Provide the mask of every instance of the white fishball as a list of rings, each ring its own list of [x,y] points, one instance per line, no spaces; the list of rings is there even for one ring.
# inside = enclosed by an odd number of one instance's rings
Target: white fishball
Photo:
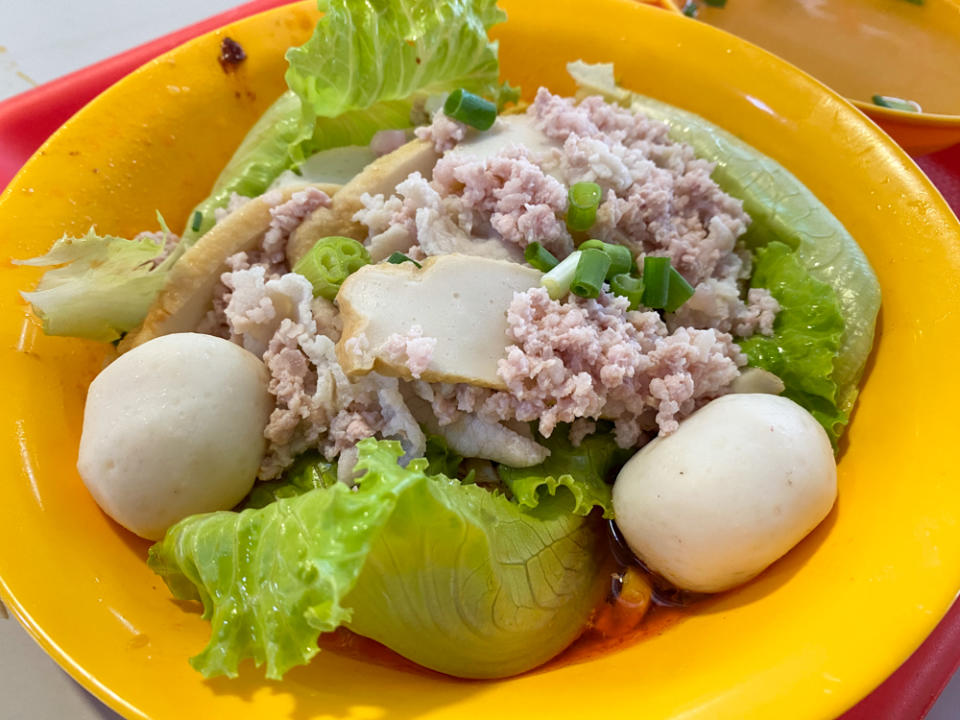
[[[613,489],[613,504],[617,523],[633,552],[651,568],[679,587],[700,592],[717,593],[748,581],[793,547],[825,518],[837,497],[836,468],[832,448],[825,431],[807,411],[789,399],[767,394],[732,394],[714,400],[687,418],[674,434],[651,441],[621,469]]]
[[[233,508],[251,489],[265,451],[264,430],[272,408],[266,367],[256,356],[223,338],[193,333],[180,333],[158,337],[119,357],[95,378],[88,391],[77,467],[84,482],[100,507],[120,524],[143,538],[158,540],[170,526],[188,515]]]

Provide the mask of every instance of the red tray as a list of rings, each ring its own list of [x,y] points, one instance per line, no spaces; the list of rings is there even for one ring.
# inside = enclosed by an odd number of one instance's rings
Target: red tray
[[[253,0],[237,7],[16,96],[0,103],[0,189],[4,188],[20,168],[49,135],[71,116],[102,91],[147,61],[197,36],[244,17],[287,3],[292,0]],[[960,604],[954,604],[937,628],[904,664],[872,693],[837,720],[918,720],[926,715],[960,664]],[[917,159],[918,164],[940,190],[956,214],[960,214],[960,144],[953,148]]]

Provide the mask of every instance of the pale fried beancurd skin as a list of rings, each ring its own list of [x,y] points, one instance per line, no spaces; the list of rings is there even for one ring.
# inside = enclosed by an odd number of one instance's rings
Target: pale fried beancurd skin
[[[251,353],[224,339],[195,333],[177,333],[156,338],[119,357],[93,380],[88,393],[77,466],[83,481],[101,508],[120,524],[145,539],[161,539],[169,526],[190,515],[232,508],[251,490],[265,449],[264,431],[273,403],[267,389],[268,374],[262,362]]]

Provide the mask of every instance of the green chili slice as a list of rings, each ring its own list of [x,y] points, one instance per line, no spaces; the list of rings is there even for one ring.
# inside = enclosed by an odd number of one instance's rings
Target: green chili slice
[[[343,281],[351,274],[371,261],[369,253],[362,244],[353,239],[339,236],[330,236],[320,240],[293,266],[293,271],[307,278],[313,287],[313,294],[331,300],[335,298]]]

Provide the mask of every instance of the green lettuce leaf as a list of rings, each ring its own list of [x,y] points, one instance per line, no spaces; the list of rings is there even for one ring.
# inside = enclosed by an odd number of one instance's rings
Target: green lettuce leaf
[[[567,66],[583,94],[598,94],[668,124],[672,139],[690,144],[699,156],[717,163],[712,177],[725,191],[742,200],[752,222],[743,240],[754,250],[777,240],[792,249],[799,263],[811,277],[833,289],[843,326],[838,352],[834,357],[832,379],[836,386],[836,407],[827,414],[846,419],[852,410],[858,391],[858,385],[873,345],[876,318],[881,302],[879,283],[865,255],[854,239],[824,204],[789,171],[735,136],[697,115],[617,87],[611,64],[590,65],[578,61]],[[815,414],[824,410],[815,404],[805,406]],[[802,388],[792,387],[794,393],[804,392]]]
[[[624,451],[616,445],[612,432],[599,432],[585,438],[577,448],[568,439],[569,426],[559,425],[550,438],[537,437],[538,442],[550,449],[551,455],[540,465],[524,468],[514,468],[501,465],[498,470],[501,479],[511,491],[515,502],[525,508],[535,508],[547,497],[556,495],[559,488],[564,488],[572,495],[574,502],[573,513],[585,516],[595,507],[602,508],[604,518],[613,518],[613,512],[610,484],[619,470],[632,454],[630,450]]]
[[[453,0],[441,4],[433,0],[371,0],[361,3],[338,0],[322,0],[319,4],[325,15],[319,22],[312,37],[302,47],[289,49],[287,56],[290,66],[286,75],[288,86],[303,99],[306,108],[319,116],[334,117],[350,111],[374,108],[381,103],[446,92],[461,86],[491,96],[497,89],[499,72],[496,44],[489,41],[486,30],[507,17],[497,6],[495,0]]]
[[[428,464],[425,472],[431,475],[442,474],[448,477],[457,477],[459,468],[465,457],[452,450],[442,436],[430,434],[426,436],[424,456]]]
[[[254,487],[238,508],[240,510],[251,508],[260,509],[282,498],[296,497],[315,489],[331,487],[337,483],[337,464],[327,461],[319,452],[309,451],[299,456],[291,467],[277,480],[256,483]]]
[[[194,209],[203,216],[198,231],[188,227],[183,234],[189,244],[213,226],[215,208],[224,206],[233,192],[251,197],[261,194],[281,172],[299,165],[309,156],[326,149],[350,145],[366,145],[378,130],[411,127],[411,115],[429,96],[449,92],[459,87],[490,97],[516,93],[498,82],[497,44],[489,41],[486,29],[505,18],[493,0],[461,0],[439,3],[428,0],[372,0],[360,3],[347,0],[322,0],[319,4],[324,13],[311,37],[302,47],[289,49],[286,79],[290,90],[279,98],[253,128],[216,181],[211,195]]]
[[[45,334],[72,336],[107,342],[115,340],[141,323],[154,299],[164,284],[170,269],[183,251],[179,245],[161,262],[155,266],[153,261],[161,255],[166,240],[146,235],[132,240],[111,236],[100,236],[91,228],[87,235],[77,238],[64,237],[57,241],[46,255],[26,260],[14,260],[16,264],[44,267],[60,266],[45,273],[34,291],[20,293],[41,320]]]
[[[753,366],[766,369],[780,377],[786,386],[785,395],[807,408],[825,428],[835,445],[849,415],[838,406],[834,362],[840,348],[844,325],[833,288],[813,277],[787,245],[775,241],[756,250],[754,273],[751,279],[751,287],[766,287],[782,306],[775,322],[773,336],[758,335],[738,341]]]
[[[187,227],[182,235],[186,243],[191,244],[215,224],[215,209],[226,206],[233,193],[252,198],[264,193],[273,180],[281,173],[304,159],[301,145],[312,137],[313,129],[309,119],[302,111],[300,97],[288,90],[272,104],[248,133],[214,183],[210,196],[197,205],[189,215]],[[193,223],[197,213],[201,214],[199,225]]]
[[[535,667],[559,652],[578,635],[600,595],[596,529],[572,512],[569,498],[550,497],[528,513],[503,497],[440,475],[427,476],[422,458],[403,468],[397,464],[402,451],[398,443],[368,439],[359,444],[357,491],[338,483],[282,498],[262,508],[193,516],[178,523],[150,550],[149,563],[179,599],[199,599],[212,626],[211,642],[191,663],[206,676],[235,675],[240,661],[248,657],[265,664],[267,677],[279,678],[291,667],[308,662],[316,653],[318,636],[343,624],[384,644],[426,667],[464,677],[500,677]]]

